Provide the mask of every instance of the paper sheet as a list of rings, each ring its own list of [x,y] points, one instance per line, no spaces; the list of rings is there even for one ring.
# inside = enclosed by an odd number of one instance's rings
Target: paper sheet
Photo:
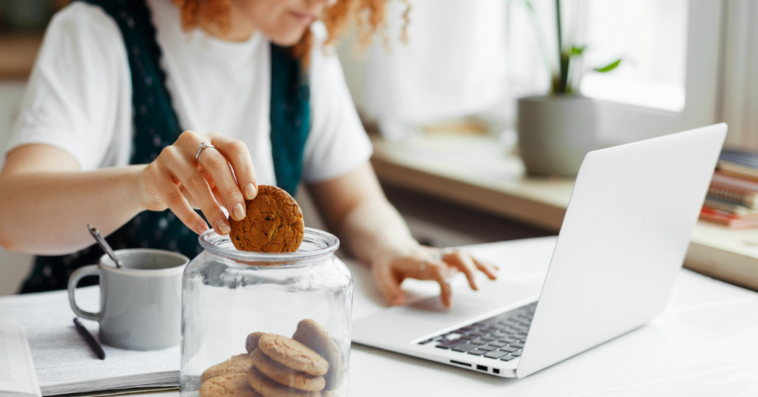
[[[34,369],[31,354],[25,333],[23,327],[17,323],[12,321],[5,320],[0,322],[0,396],[40,396],[40,389]]]
[[[66,290],[47,293],[11,296],[0,298],[0,318],[15,320],[26,328],[30,346],[42,394],[46,396],[64,394],[142,387],[176,387],[179,383],[180,352],[178,346],[167,350],[147,352],[130,351],[103,345],[106,356],[106,360],[99,360],[76,331],[72,321],[75,316],[69,305]],[[77,289],[77,302],[84,310],[97,311],[99,304],[99,286]],[[98,339],[98,323],[84,320],[83,325]]]

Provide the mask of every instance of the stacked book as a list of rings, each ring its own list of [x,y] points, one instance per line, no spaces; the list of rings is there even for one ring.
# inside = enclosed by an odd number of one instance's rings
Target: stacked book
[[[702,209],[700,219],[728,226],[729,228],[736,229],[758,227],[758,153],[752,153],[741,150],[724,149],[721,154]]]

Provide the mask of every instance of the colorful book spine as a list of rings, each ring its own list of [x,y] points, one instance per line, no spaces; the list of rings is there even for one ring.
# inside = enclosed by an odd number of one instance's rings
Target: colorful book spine
[[[726,149],[721,152],[717,166],[721,172],[738,177],[747,178],[754,180],[758,180],[758,153],[755,153],[742,150],[730,149]]]
[[[758,154],[739,150],[726,149],[722,151],[717,167],[712,180],[701,212],[700,219],[724,225],[734,229],[758,227]]]
[[[731,229],[743,229],[747,228],[758,227],[758,217],[751,217],[747,218],[743,217],[723,211],[712,209],[707,207],[703,207],[699,219],[727,226]]]

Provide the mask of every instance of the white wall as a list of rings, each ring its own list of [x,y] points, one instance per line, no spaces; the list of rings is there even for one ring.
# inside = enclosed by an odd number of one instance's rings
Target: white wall
[[[336,51],[343,69],[344,76],[353,100],[357,108],[365,112],[366,108],[365,89],[365,84],[366,74],[365,69],[369,54],[369,48],[358,48],[358,44],[355,37],[357,33],[352,29],[342,37],[339,42]]]
[[[29,270],[31,262],[31,256],[27,254],[9,252],[0,248],[0,296],[12,294],[16,292],[20,283],[25,277]],[[0,149],[5,150],[11,124],[17,113],[25,85],[23,82],[0,82]],[[0,169],[4,163],[5,156],[0,154]]]

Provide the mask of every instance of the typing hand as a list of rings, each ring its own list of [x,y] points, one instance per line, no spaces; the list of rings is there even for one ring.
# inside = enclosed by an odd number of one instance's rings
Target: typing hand
[[[497,267],[473,257],[465,251],[448,249],[442,250],[430,247],[419,246],[412,253],[400,255],[390,255],[372,264],[372,270],[373,276],[380,290],[390,306],[402,305],[404,301],[404,296],[400,286],[403,280],[407,278],[436,281],[440,286],[441,291],[440,298],[445,307],[451,307],[451,289],[448,279],[459,272],[465,273],[471,289],[478,290],[474,276],[477,271],[485,273],[489,279],[496,280]]]

